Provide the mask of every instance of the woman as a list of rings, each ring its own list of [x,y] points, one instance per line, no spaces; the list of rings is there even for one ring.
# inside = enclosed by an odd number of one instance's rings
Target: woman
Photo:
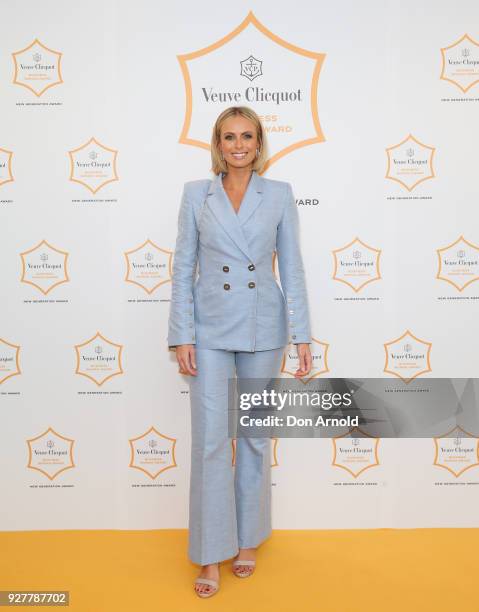
[[[168,346],[175,349],[180,372],[189,376],[192,428],[189,522],[189,558],[203,567],[194,586],[199,597],[209,597],[219,590],[219,562],[234,557],[233,571],[239,578],[251,575],[255,567],[255,549],[271,532],[270,438],[238,438],[236,442],[236,461],[233,469],[231,440],[228,436],[228,378],[278,377],[284,349],[289,342],[296,344],[299,361],[296,377],[307,375],[311,368],[309,313],[299,241],[298,214],[291,187],[288,183],[259,177],[267,157],[264,130],[257,114],[247,107],[231,107],[222,112],[214,125],[211,146],[213,180],[190,181],[185,184],[178,219],[178,231],[173,270]],[[276,249],[282,292],[274,278],[271,258]],[[199,266],[199,278],[195,279],[197,262]]]

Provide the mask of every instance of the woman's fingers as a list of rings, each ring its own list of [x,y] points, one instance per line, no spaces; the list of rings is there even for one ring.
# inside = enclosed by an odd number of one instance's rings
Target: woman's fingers
[[[193,346],[192,345],[188,353],[188,370],[190,374],[191,375],[196,376],[197,374],[196,361],[195,354],[195,350]]]
[[[310,351],[309,348],[308,349],[306,352],[306,373],[308,373],[311,371],[312,365],[312,356]]]
[[[177,359],[179,366],[179,373],[186,375],[190,375],[197,376],[196,360],[195,355],[195,350],[193,345],[183,345],[178,347],[176,351],[177,355]]]
[[[296,372],[295,376],[300,377],[304,376],[306,373],[306,371],[304,365],[304,356],[302,355],[298,355],[299,359],[299,367]]]
[[[196,361],[195,348],[192,346],[190,353],[190,360],[192,368],[195,370],[197,369],[196,365]]]
[[[306,344],[305,346],[299,346],[298,344],[298,349],[299,367],[295,375],[297,377],[301,377],[309,373],[311,369],[312,363],[312,359],[309,347],[310,346]]]

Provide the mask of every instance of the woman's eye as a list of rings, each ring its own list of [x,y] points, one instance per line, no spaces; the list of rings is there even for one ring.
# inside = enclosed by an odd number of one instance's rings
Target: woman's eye
[[[232,136],[231,138],[231,135],[228,135],[226,136],[225,137],[226,140],[231,140]]]
[[[247,134],[246,133],[245,138],[250,139],[252,138],[252,135],[251,134]]]

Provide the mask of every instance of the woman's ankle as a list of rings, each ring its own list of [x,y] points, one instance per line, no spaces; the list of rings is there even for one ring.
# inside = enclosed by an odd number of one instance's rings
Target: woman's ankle
[[[219,569],[219,562],[215,562],[217,563],[213,563],[204,565],[201,566],[201,570],[208,569],[216,568]]]

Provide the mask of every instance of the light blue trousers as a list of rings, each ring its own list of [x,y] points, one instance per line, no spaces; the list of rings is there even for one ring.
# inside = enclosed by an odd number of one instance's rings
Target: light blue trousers
[[[271,438],[238,438],[236,442],[235,468],[232,464],[232,439],[228,435],[228,379],[241,378],[270,378],[279,376],[284,348],[254,352],[241,352],[196,348],[197,376],[189,376],[191,411],[191,463],[188,554],[192,562],[203,565],[219,562],[235,556],[240,548],[255,548],[271,534]]]

